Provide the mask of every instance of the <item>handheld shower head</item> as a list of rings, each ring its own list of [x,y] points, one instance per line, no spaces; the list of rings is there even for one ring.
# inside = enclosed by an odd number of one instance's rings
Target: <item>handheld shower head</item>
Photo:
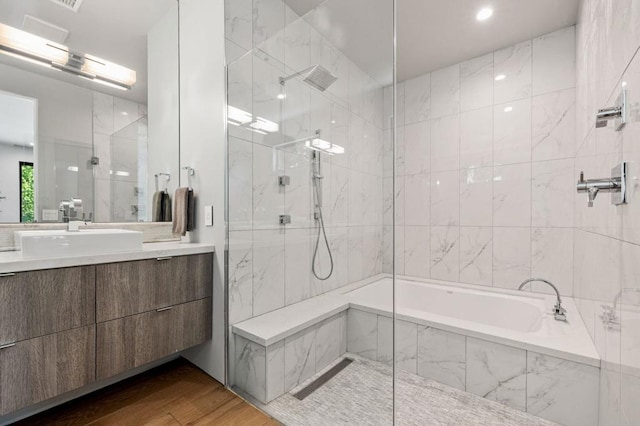
[[[281,77],[279,82],[283,85],[290,79],[299,76],[303,76],[302,81],[322,92],[323,92],[337,80],[337,77],[332,74],[325,68],[320,65],[315,65],[311,67],[299,72],[286,77]]]

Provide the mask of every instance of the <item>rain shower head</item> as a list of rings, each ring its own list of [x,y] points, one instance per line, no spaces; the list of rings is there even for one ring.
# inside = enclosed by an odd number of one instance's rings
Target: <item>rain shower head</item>
[[[304,70],[286,77],[280,77],[280,84],[283,85],[289,80],[298,76],[303,76],[302,81],[322,92],[323,92],[337,80],[337,77],[332,74],[325,68],[320,65],[314,65]]]

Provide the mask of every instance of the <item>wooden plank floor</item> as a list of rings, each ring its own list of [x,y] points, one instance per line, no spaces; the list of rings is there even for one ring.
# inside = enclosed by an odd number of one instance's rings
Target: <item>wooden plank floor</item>
[[[184,359],[179,359],[154,369],[21,421],[16,425],[62,425],[66,426],[87,425],[108,425],[129,426],[148,425],[159,426],[204,425],[229,426],[233,425],[254,426],[275,426],[279,423],[227,390],[219,383]]]

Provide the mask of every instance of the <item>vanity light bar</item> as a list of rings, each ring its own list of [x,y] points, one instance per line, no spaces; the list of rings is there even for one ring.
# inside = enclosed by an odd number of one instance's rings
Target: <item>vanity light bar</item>
[[[132,70],[91,55],[71,52],[68,47],[4,24],[0,24],[0,52],[36,64],[67,72],[98,83],[122,90],[130,90],[136,81],[136,72]]]

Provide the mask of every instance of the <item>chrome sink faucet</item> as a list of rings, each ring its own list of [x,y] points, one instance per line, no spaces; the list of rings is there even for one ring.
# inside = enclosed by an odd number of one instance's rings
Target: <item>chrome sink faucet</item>
[[[557,301],[553,309],[553,313],[555,320],[567,322],[566,314],[566,310],[562,307],[561,303],[561,299],[559,291],[556,286],[547,280],[540,278],[530,278],[521,283],[518,290],[522,290],[525,285],[529,283],[536,282],[541,282],[546,284],[553,288],[555,292],[557,297]]]
[[[60,202],[59,211],[62,212],[62,221],[68,224],[67,230],[70,232],[75,232],[79,231],[79,226],[80,222],[86,222],[91,220],[91,212],[88,219],[87,219],[83,211],[83,203],[81,199],[73,198],[69,200],[63,200]]]

